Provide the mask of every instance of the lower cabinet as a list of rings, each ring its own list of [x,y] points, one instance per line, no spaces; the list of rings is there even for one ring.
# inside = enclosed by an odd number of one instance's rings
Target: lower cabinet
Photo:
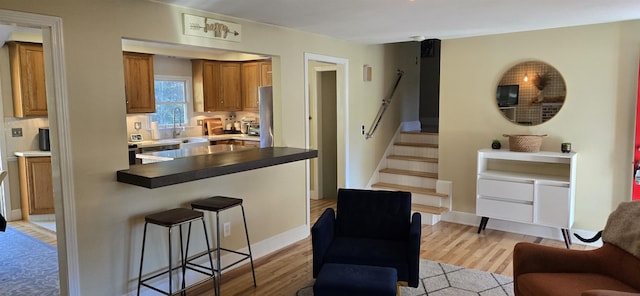
[[[54,214],[52,169],[51,164],[51,157],[18,157],[18,158],[20,181],[20,189],[23,219],[27,219],[29,215],[42,214]]]
[[[258,147],[259,149],[260,145],[260,142],[258,141],[245,141],[247,140],[243,141],[243,145],[245,146],[252,147]]]

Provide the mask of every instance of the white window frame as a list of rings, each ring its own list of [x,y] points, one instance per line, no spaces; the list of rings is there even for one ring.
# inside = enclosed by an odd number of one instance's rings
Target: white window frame
[[[185,105],[186,115],[185,122],[182,123],[182,126],[190,126],[193,115],[193,110],[192,89],[192,78],[189,76],[184,76],[162,75],[154,75],[154,84],[156,80],[169,81],[183,81],[185,84]],[[172,127],[172,124],[165,124],[163,125],[159,124],[159,128],[167,128]],[[148,114],[147,119],[149,127],[152,121],[152,115]],[[154,97],[154,104],[158,104],[156,103]]]

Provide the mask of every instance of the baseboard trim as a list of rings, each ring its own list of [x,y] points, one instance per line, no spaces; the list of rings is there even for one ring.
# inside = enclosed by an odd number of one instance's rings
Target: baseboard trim
[[[515,233],[544,238],[564,241],[560,229],[551,227],[529,224],[496,219],[490,219],[486,229],[490,229]],[[480,222],[480,218],[474,214],[463,212],[452,211],[443,214],[442,221],[473,226],[478,226]],[[583,237],[592,237],[598,232],[572,228],[570,232],[576,233]],[[593,243],[585,243],[580,241],[574,237],[572,237],[572,243],[596,247],[602,246],[602,242],[600,241]]]
[[[20,209],[13,209],[12,211],[11,209],[10,215],[11,216],[7,217],[8,222],[9,221],[18,221],[23,219],[22,214],[22,210]]]

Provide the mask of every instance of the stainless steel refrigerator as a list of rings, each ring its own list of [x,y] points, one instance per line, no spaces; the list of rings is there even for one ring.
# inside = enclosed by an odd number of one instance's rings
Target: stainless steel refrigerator
[[[273,103],[272,86],[258,87],[259,105],[259,110],[260,116],[259,120],[260,128],[260,147],[273,147]]]

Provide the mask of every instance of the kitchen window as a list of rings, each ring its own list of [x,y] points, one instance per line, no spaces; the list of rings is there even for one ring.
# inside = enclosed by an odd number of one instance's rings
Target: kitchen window
[[[191,85],[190,78],[182,77],[156,76],[154,81],[154,85],[156,108],[156,113],[151,114],[151,121],[155,121],[161,126],[173,126],[173,124],[185,126],[189,124],[190,109],[189,105],[190,99],[190,91],[189,86]]]

